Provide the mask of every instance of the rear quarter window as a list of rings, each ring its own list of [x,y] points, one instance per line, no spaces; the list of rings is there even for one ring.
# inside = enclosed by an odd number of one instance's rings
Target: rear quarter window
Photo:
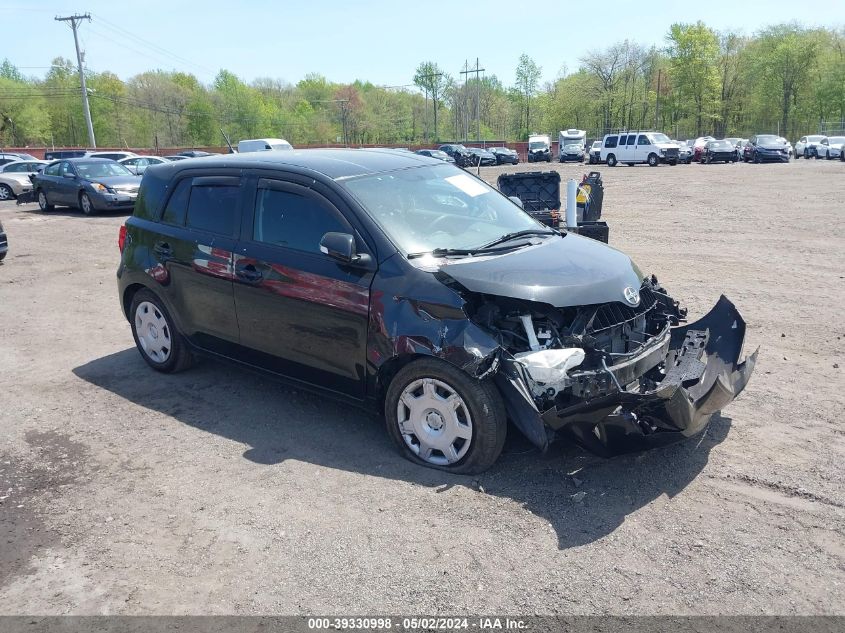
[[[166,205],[162,215],[161,221],[165,223],[180,226],[184,225],[187,212],[189,199],[191,190],[191,180],[189,177],[178,182]]]

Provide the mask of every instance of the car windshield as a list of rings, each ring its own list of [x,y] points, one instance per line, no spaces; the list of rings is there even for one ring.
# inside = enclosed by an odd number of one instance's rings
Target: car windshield
[[[828,139],[830,144],[841,144],[845,143],[845,136],[836,136],[832,137],[828,137],[830,138]]]
[[[818,142],[824,139],[825,137],[821,135],[813,135],[807,137],[807,141],[810,142]]]
[[[778,138],[774,135],[761,135],[757,137],[757,143],[771,143],[778,142]]]
[[[74,166],[78,174],[85,179],[100,178],[114,176],[129,176],[133,175],[127,168],[120,164],[115,162],[89,162],[84,163],[75,163]]]
[[[672,143],[671,139],[666,135],[662,133],[654,133],[649,135],[653,143]]]
[[[580,143],[568,143],[565,145],[565,149],[573,151],[582,149]]]
[[[733,147],[729,141],[725,140],[721,140],[719,141],[712,141],[708,144],[710,148],[717,149],[730,149]]]
[[[440,159],[444,159],[448,157],[448,156],[445,152],[438,150],[430,150],[429,152],[429,156]]]
[[[600,141],[594,141],[592,145],[593,150],[594,149],[597,149],[601,147],[602,142]]]
[[[270,147],[274,150],[289,150],[293,149],[291,145],[286,143],[283,143],[279,144],[271,144]]]
[[[357,178],[343,182],[343,186],[356,198],[390,238],[406,254],[427,253],[437,249],[477,249],[506,234],[528,230],[553,233],[497,191],[482,181],[451,165],[444,164],[402,170]]]
[[[529,143],[529,149],[544,149],[548,147],[548,144],[544,141],[532,141],[530,142]]]

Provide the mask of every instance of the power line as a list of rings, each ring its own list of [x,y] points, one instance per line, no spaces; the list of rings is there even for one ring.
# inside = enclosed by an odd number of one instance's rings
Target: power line
[[[98,20],[111,28],[145,46],[156,50],[173,59],[178,61],[183,65],[200,69],[206,72],[215,72],[211,68],[204,66],[170,51],[150,41],[143,38],[108,20],[99,14],[94,14]]]

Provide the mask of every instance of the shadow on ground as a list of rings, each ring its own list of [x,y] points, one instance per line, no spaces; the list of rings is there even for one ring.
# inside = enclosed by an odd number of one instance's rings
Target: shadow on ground
[[[263,376],[207,360],[191,370],[177,375],[160,375],[147,367],[134,347],[91,361],[72,370],[78,377],[141,406],[169,415],[180,422],[251,446],[242,456],[256,463],[270,465],[293,459],[326,467],[412,482],[441,491],[455,485],[483,487],[486,493],[514,500],[536,515],[547,519],[556,531],[561,549],[587,544],[611,533],[630,514],[663,494],[674,497],[704,469],[711,449],[726,439],[732,420],[717,414],[704,434],[681,443],[640,454],[604,460],[562,443],[557,443],[543,456],[515,432],[511,432],[503,455],[493,468],[479,477],[457,476],[419,467],[401,458],[392,445],[379,419],[349,406],[282,385]]]

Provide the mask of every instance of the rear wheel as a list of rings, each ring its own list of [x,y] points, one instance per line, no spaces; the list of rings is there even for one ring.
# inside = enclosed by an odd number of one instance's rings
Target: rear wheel
[[[13,199],[15,197],[13,191],[8,185],[4,184],[0,184],[0,201],[4,201]]]
[[[147,364],[157,371],[165,373],[173,373],[189,367],[192,361],[192,356],[182,336],[176,329],[170,316],[159,298],[151,290],[141,289],[134,295],[130,309],[131,329],[138,349]]]
[[[615,167],[617,164],[617,160],[614,154],[608,154],[606,162],[609,167]]]
[[[470,474],[479,473],[490,467],[500,455],[505,440],[507,425],[504,407],[500,394],[491,382],[478,380],[446,362],[435,358],[424,358],[410,363],[400,370],[390,383],[385,400],[385,416],[388,433],[406,458],[418,464],[455,473]]]
[[[46,194],[43,190],[39,190],[37,196],[39,206],[42,211],[49,211],[54,209],[54,205],[48,203],[48,200]]]

